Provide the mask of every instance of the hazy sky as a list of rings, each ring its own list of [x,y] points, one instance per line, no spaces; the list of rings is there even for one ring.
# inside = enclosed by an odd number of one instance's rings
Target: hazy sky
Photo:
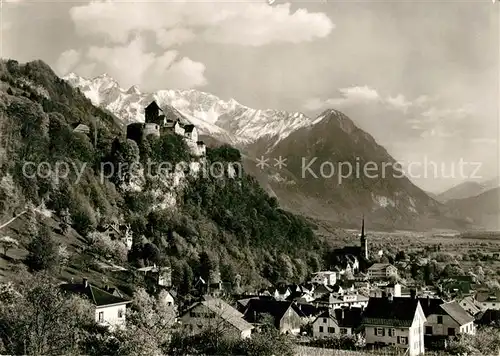
[[[343,111],[387,149],[395,158],[404,162],[421,162],[413,166],[413,180],[425,189],[437,192],[465,179],[458,170],[459,161],[483,163],[478,175],[489,177],[498,174],[499,156],[498,136],[499,70],[499,5],[490,0],[462,1],[300,1],[284,4],[277,0],[271,7],[263,1],[191,1],[50,2],[20,0],[4,2],[2,14],[2,56],[24,61],[42,58],[62,76],[70,70],[84,76],[95,76],[106,72],[117,79],[124,88],[136,84],[144,91],[173,88],[195,88],[215,94],[224,99],[232,98],[249,107],[301,111],[313,117],[329,106]],[[428,162],[427,179],[423,170],[417,168]],[[470,163],[466,176],[472,173],[474,163]],[[431,160],[437,164],[436,178]],[[444,177],[451,175],[455,165],[454,178]]]

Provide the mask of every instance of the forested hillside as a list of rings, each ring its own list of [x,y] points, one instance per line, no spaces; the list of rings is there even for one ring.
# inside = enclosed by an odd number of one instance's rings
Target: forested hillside
[[[239,151],[228,146],[208,149],[206,159],[192,156],[184,140],[174,134],[165,134],[158,138],[149,138],[139,143],[126,139],[124,130],[113,115],[93,106],[81,93],[56,76],[49,66],[38,60],[22,65],[11,59],[0,64],[0,221],[8,220],[27,205],[40,206],[53,213],[49,220],[30,214],[29,228],[11,232],[11,237],[19,240],[21,248],[28,248],[33,240],[50,240],[57,234],[71,249],[75,248],[75,258],[65,265],[84,274],[96,268],[96,259],[127,267],[155,264],[172,267],[174,286],[188,292],[194,279],[197,275],[209,277],[219,270],[223,281],[232,282],[239,273],[243,286],[256,287],[268,282],[298,281],[321,266],[325,244],[314,234],[313,226],[302,218],[280,209],[275,198],[268,196],[254,178],[241,171],[241,157]],[[220,162],[225,174],[219,175],[174,171],[163,176],[132,169],[132,164],[144,164],[148,162],[186,163],[190,168]],[[114,222],[130,226],[134,237],[132,250],[128,252],[117,241],[108,241],[99,231],[102,226]],[[72,131],[76,124],[86,124],[91,132],[87,134]],[[55,275],[64,274],[64,267],[52,270]],[[232,165],[238,169],[233,175],[227,167]],[[126,167],[118,173],[115,168],[120,164]],[[55,232],[54,226],[59,225],[62,231]],[[67,171],[57,173],[56,166]],[[41,167],[37,175],[34,167]]]

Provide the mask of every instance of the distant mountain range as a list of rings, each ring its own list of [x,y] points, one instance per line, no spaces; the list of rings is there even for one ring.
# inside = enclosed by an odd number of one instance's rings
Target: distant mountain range
[[[480,182],[476,181],[467,181],[459,184],[439,194],[436,194],[436,199],[441,202],[446,202],[450,200],[457,199],[463,199],[477,196],[492,189],[496,188],[500,186],[500,180],[498,177],[496,178]]]
[[[412,183],[395,168],[396,160],[367,133],[357,127],[352,120],[342,113],[334,109],[326,110],[315,119],[298,112],[293,113],[271,109],[261,110],[249,108],[232,99],[225,101],[211,94],[193,90],[160,90],[153,93],[141,93],[136,86],[122,90],[117,82],[106,75],[87,80],[73,73],[64,78],[74,87],[79,88],[93,104],[103,107],[123,120],[124,124],[144,120],[144,107],[154,100],[163,108],[167,115],[188,121],[197,126],[208,145],[230,144],[240,149],[245,156],[245,169],[255,176],[266,190],[278,198],[281,205],[288,209],[312,217],[347,226],[357,226],[363,213],[373,228],[429,229],[434,227],[464,229],[467,225],[444,206]],[[342,164],[344,175],[351,166],[353,173],[347,177],[338,177]],[[367,174],[363,173],[364,166],[370,169]],[[280,168],[277,161],[281,158],[283,164]]]
[[[500,231],[500,187],[490,189],[478,195],[460,199],[452,199],[447,201],[446,203],[455,213],[467,218],[469,223],[488,230]]]

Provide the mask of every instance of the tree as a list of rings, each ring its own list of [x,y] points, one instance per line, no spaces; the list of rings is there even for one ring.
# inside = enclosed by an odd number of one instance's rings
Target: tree
[[[35,275],[18,282],[14,287],[18,297],[10,300],[3,300],[0,304],[0,336],[2,343],[0,347],[0,354],[20,354],[39,355],[79,353],[79,341],[83,340],[86,334],[84,330],[94,324],[92,307],[87,301],[75,296],[66,296],[61,293],[51,278],[46,275]]]
[[[43,226],[37,235],[32,240],[27,247],[28,255],[25,261],[26,265],[30,268],[31,271],[50,270],[56,266],[58,262],[58,248],[52,237],[49,229],[45,226]]]
[[[19,246],[19,244],[17,240],[12,238],[9,236],[3,236],[1,237],[0,238],[0,246],[2,247],[4,256],[7,256],[7,253],[9,249]]]
[[[162,354],[161,349],[168,344],[175,320],[175,310],[173,306],[168,306],[165,301],[166,291],[160,292],[156,298],[148,294],[143,288],[139,288],[134,295],[133,302],[127,315],[127,329],[121,332],[120,336],[121,342],[118,352],[121,355],[146,355]]]
[[[68,250],[66,245],[60,244],[57,251],[59,266],[59,271],[61,274],[62,269],[66,266],[68,265],[71,255],[69,251]]]

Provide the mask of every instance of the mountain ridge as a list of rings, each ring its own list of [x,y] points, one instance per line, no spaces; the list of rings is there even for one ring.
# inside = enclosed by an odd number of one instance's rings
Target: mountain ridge
[[[108,76],[100,76],[90,80],[72,74],[66,77],[72,86],[80,89],[89,99],[107,109],[126,122],[144,121],[143,108],[154,100],[167,112],[176,112],[197,127],[202,135],[209,136],[220,142],[228,143],[238,148],[248,157],[245,161],[245,168],[259,178],[259,182],[275,195],[285,208],[309,216],[328,218],[335,215],[334,224],[353,224],[364,213],[386,226],[398,227],[419,226],[418,215],[447,220],[446,224],[458,229],[462,224],[456,223],[443,206],[406,178],[402,179],[383,178],[375,180],[358,177],[342,185],[333,183],[333,179],[321,181],[301,178],[302,168],[299,163],[292,161],[298,157],[316,157],[328,164],[331,159],[355,165],[357,159],[365,163],[376,162],[379,167],[385,164],[395,166],[397,162],[370,134],[356,126],[353,120],[336,109],[327,109],[314,119],[303,114],[269,109],[265,110],[252,109],[240,104],[234,99],[224,101],[212,94],[193,90],[159,90],[153,93],[140,94],[134,89],[132,94],[126,94],[124,89],[119,88],[118,83]],[[256,160],[265,157],[271,162],[285,156],[290,164],[278,170],[273,169],[265,173],[255,168]],[[303,210],[302,206],[309,206],[308,211]]]

